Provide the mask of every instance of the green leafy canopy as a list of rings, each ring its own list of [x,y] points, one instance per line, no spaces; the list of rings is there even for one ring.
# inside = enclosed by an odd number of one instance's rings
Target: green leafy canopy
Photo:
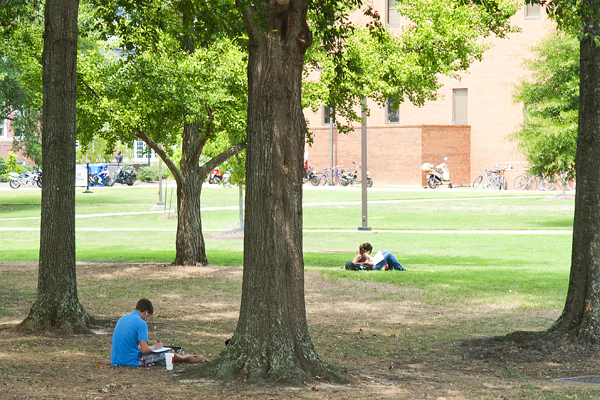
[[[511,136],[519,145],[531,166],[531,172],[538,175],[552,175],[557,171],[568,171],[572,178],[575,172],[575,159],[578,122],[579,94],[579,41],[572,35],[563,33],[550,35],[533,48],[535,56],[524,65],[532,72],[531,79],[521,81],[514,92],[514,99],[524,103],[525,120],[521,128]]]

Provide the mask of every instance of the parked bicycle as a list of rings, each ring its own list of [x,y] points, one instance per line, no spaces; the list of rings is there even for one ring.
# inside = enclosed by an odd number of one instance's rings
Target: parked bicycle
[[[482,187],[485,189],[492,189],[507,190],[507,183],[506,179],[505,174],[506,169],[500,168],[493,170],[489,170],[484,166],[484,172],[475,179],[473,183],[473,187]]]
[[[329,168],[323,168],[325,171],[317,176],[313,176],[310,181],[313,186],[317,186],[321,184],[324,185],[329,183],[330,177]],[[341,175],[338,168],[342,166],[341,164],[333,167],[334,168],[331,175],[331,179],[334,186],[339,184]]]
[[[515,178],[513,185],[516,190],[524,190],[529,189],[534,186],[539,190],[545,190],[540,188],[540,181],[537,176],[527,173],[524,175],[520,175]]]
[[[552,176],[547,176],[543,177],[540,181],[541,190],[552,190],[555,188],[558,181],[562,184],[563,191],[568,190],[574,191],[576,188],[576,183],[575,178],[569,178],[567,171],[563,171],[559,173],[556,173]]]

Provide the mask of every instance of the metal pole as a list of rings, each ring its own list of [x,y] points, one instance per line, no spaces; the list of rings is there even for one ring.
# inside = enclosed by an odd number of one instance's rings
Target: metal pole
[[[358,230],[365,231],[369,231],[372,229],[368,227],[367,214],[367,125],[366,118],[367,120],[366,111],[367,99],[363,97],[362,103],[362,107],[361,117],[363,121],[361,125],[361,174],[362,196],[362,226],[358,228]]]
[[[334,113],[334,109],[332,106],[330,109],[330,171],[329,186],[333,186],[334,185],[333,174],[333,139]]]
[[[86,181],[87,181],[86,184],[87,184],[86,189],[83,193],[92,193],[92,192],[89,188],[89,162],[86,162]]]
[[[159,189],[158,193],[159,195],[159,200],[157,203],[157,205],[164,205],[164,203],[162,199],[162,160],[159,160],[158,168],[159,182]]]

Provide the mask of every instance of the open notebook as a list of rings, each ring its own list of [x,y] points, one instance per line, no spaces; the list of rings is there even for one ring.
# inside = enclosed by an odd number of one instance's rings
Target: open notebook
[[[374,257],[373,256],[373,261],[374,265],[376,265],[380,262],[383,261],[384,257],[381,251],[378,251]]]
[[[169,346],[164,346],[159,349],[152,350],[154,351],[152,352],[159,353],[160,353],[172,350],[176,353],[179,354],[182,348],[178,346],[173,346],[167,347]]]
[[[153,350],[154,353],[161,353],[166,352],[171,350],[171,347],[168,347],[164,346],[158,349]]]

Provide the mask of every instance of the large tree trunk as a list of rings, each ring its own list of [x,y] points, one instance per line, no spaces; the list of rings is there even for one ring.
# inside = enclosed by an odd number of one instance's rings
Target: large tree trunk
[[[578,132],[576,160],[577,189],[575,201],[575,209],[572,250],[572,260],[568,293],[564,310],[549,332],[560,335],[569,334],[569,338],[590,343],[600,343],[600,169],[600,48],[594,42],[594,37],[600,36],[600,29],[590,17],[586,22],[586,37],[580,42],[580,90]],[[598,0],[584,2],[593,9],[597,6]]]
[[[89,332],[87,326],[92,320],[78,300],[76,273],[75,224],[75,211],[76,109],[76,73],[78,0],[46,0],[43,59],[43,96],[42,151],[44,179],[42,194],[39,269],[37,296],[28,316],[19,327],[24,330],[53,330],[68,334],[72,333]]]
[[[232,339],[217,363],[217,376],[225,380],[244,375],[250,382],[267,379],[297,383],[317,375],[332,378],[336,373],[320,359],[309,336],[305,308],[304,285],[304,269],[302,249],[302,165],[306,127],[301,104],[301,84],[304,52],[313,39],[306,23],[307,1],[296,0],[282,6],[271,0],[265,11],[270,27],[259,27],[252,25],[265,20],[260,17],[253,19],[253,8],[248,9],[246,20],[250,38],[248,72],[249,90],[244,252],[244,267],[241,310],[237,327]]]
[[[201,141],[198,123],[185,123],[182,141],[182,157],[180,165],[181,177],[177,181],[178,226],[176,240],[176,253],[174,265],[206,265],[208,262],[205,251],[205,244],[203,236],[200,209],[200,199],[203,181],[206,175],[201,174],[196,151]]]

